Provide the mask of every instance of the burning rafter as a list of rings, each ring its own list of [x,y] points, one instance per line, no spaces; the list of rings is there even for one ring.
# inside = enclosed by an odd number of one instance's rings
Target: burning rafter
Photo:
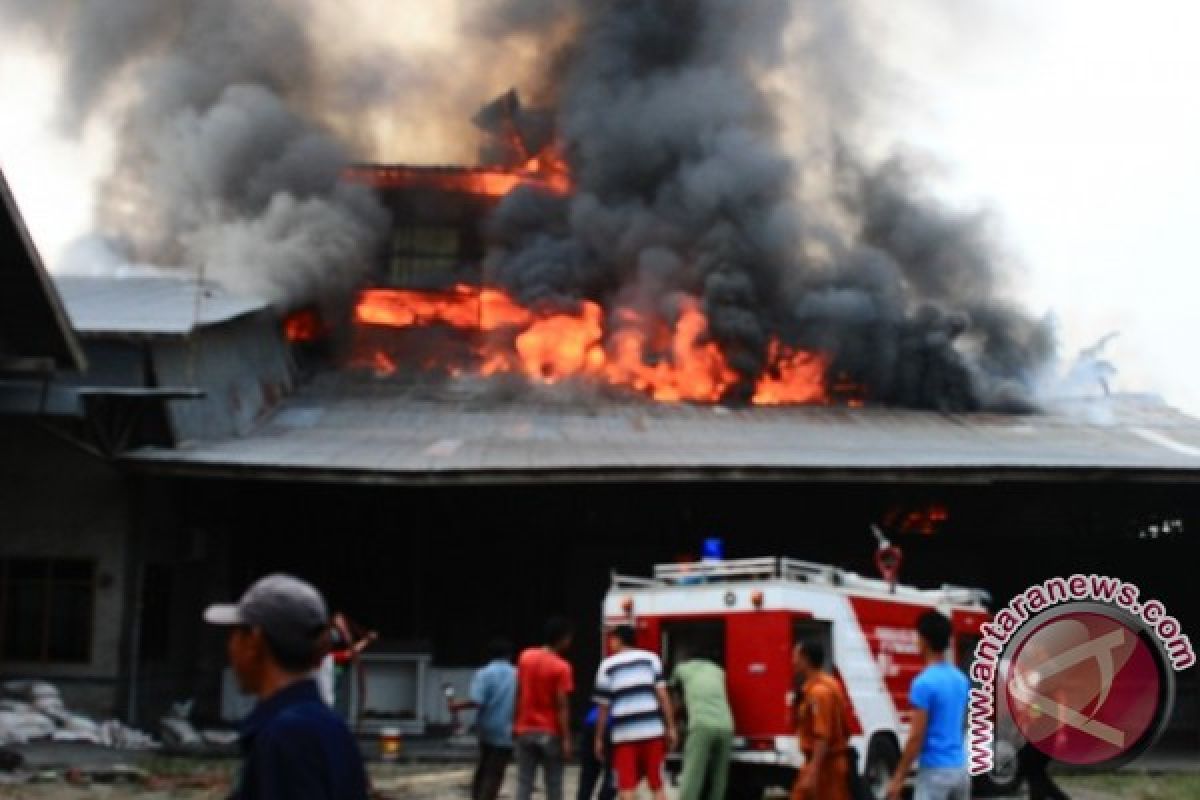
[[[579,381],[627,389],[665,403],[714,403],[723,400],[739,381],[726,356],[708,334],[708,320],[696,298],[684,298],[674,321],[651,318],[626,307],[607,314],[597,302],[585,301],[574,311],[539,311],[521,305],[503,290],[460,285],[446,292],[372,288],[361,292],[355,313],[357,325],[376,329],[457,331],[469,336],[475,359],[467,371],[484,377],[509,373],[543,385]],[[792,350],[777,341],[770,349],[771,362],[757,386],[751,402],[760,405],[817,404],[832,402],[826,387],[827,362],[821,356]],[[401,361],[373,336],[367,352],[357,352],[354,362],[387,376],[396,372]],[[420,367],[459,374],[459,367],[435,360],[422,363]]]

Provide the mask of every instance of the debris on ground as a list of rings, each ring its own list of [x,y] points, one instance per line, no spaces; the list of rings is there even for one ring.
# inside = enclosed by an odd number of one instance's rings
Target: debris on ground
[[[158,790],[201,790],[206,791],[228,787],[230,782],[228,775],[220,772],[210,772],[191,775],[161,776],[154,776],[149,783],[151,789]]]
[[[238,736],[237,731],[229,730],[199,729],[190,720],[194,702],[189,700],[173,704],[169,714],[160,721],[160,735],[165,746],[172,751],[197,753],[218,754],[222,751],[232,751],[237,742]]]
[[[196,749],[204,746],[204,740],[189,720],[176,717],[164,717],[160,723],[160,735],[165,746],[172,749]]]
[[[72,712],[67,708],[57,687],[45,681],[13,681],[3,685],[3,695],[0,699],[0,745],[22,744],[42,740],[89,743],[115,749],[134,750],[157,749],[160,745],[154,738],[143,732],[128,727],[114,719],[98,722],[84,715]]]
[[[144,769],[127,765],[109,765],[107,766],[73,767],[64,772],[64,780],[69,784],[77,787],[90,786],[94,784],[147,786],[152,783],[152,775]]]
[[[237,743],[239,735],[236,731],[204,729],[200,731],[200,734],[206,744],[212,747],[233,748]]]
[[[38,739],[51,738],[57,729],[53,721],[27,704],[13,701],[0,700],[0,744],[22,744]]]

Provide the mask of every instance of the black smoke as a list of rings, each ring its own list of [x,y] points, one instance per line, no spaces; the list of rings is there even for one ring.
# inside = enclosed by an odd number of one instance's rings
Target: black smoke
[[[744,400],[767,365],[771,339],[830,356],[830,381],[864,386],[871,403],[940,410],[1031,410],[1033,381],[1054,352],[1050,329],[1004,300],[1005,279],[984,216],[949,210],[923,189],[921,172],[898,158],[871,164],[854,146],[850,120],[862,114],[868,63],[849,5],[786,0],[512,0],[477,4],[473,24],[495,36],[538,37],[567,26],[573,34],[547,61],[560,134],[578,189],[565,199],[525,189],[508,196],[491,223],[490,273],[529,303],[568,307],[588,297],[612,306],[630,303],[669,319],[680,292],[702,297],[714,336],[742,378],[727,400]],[[789,113],[827,125],[826,139],[808,147],[809,164],[785,147],[783,120]],[[818,88],[800,96],[801,108],[787,108],[767,78],[797,70],[796,83]]]
[[[100,118],[113,129],[117,146],[113,171],[98,193],[97,221],[106,242],[118,242],[120,260],[189,269],[287,306],[351,287],[368,267],[387,225],[387,217],[372,194],[339,179],[352,154],[322,118],[322,107],[332,105],[327,87],[345,76],[328,75],[318,62],[308,25],[313,6],[304,0],[0,0],[0,20],[6,41],[29,36],[61,51],[63,76],[59,106],[60,125],[75,132]]]

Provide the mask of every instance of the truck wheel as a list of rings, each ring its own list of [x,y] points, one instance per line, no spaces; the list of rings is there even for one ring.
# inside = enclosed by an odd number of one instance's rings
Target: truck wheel
[[[899,762],[899,751],[897,746],[891,738],[886,736],[875,736],[869,746],[863,773],[864,779],[873,796],[879,800],[885,800],[887,788],[893,774]]]

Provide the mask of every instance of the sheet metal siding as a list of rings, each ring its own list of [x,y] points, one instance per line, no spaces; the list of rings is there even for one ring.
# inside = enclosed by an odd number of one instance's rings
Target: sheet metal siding
[[[201,387],[207,394],[203,399],[175,400],[168,402],[168,416],[176,442],[244,436],[266,417],[293,388],[293,376],[287,349],[277,325],[270,313],[260,313],[196,332],[187,339],[163,339],[154,341],[151,346],[155,375],[159,386]]]
[[[64,376],[58,380],[61,385],[68,386],[144,387],[148,384],[148,373],[149,362],[145,349],[140,343],[124,341],[88,339],[83,342],[89,365],[87,372],[77,376]]]

